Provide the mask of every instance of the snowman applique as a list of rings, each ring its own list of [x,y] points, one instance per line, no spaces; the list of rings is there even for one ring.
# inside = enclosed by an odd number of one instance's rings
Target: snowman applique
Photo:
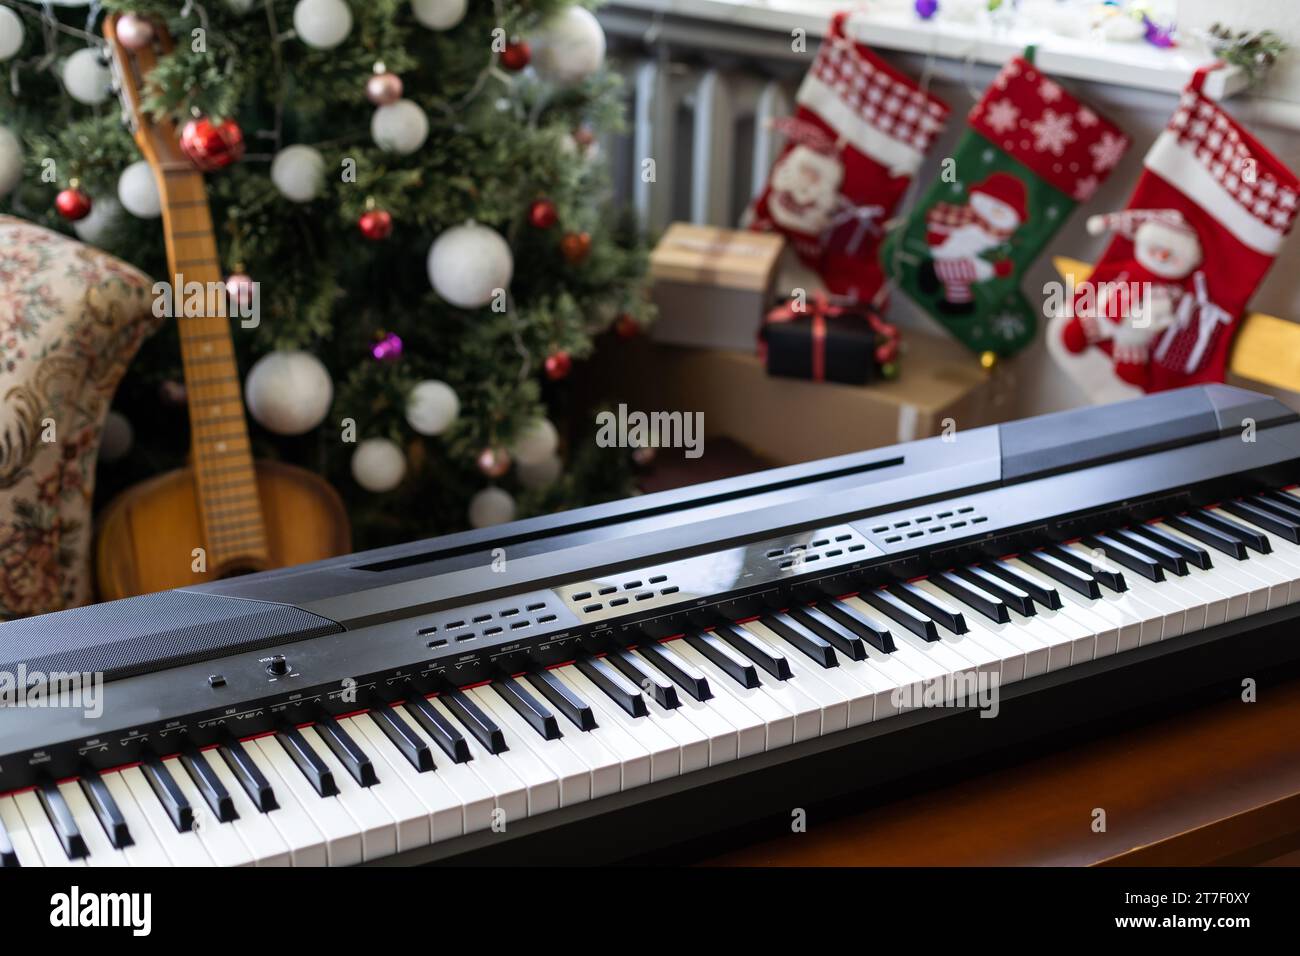
[[[926,215],[926,241],[930,255],[921,263],[918,281],[922,291],[931,294],[942,289],[942,300],[937,303],[938,310],[953,315],[964,315],[976,312],[972,288],[975,283],[1012,274],[1013,262],[1006,256],[990,262],[984,254],[1006,243],[1027,218],[1027,204],[1024,184],[1007,173],[994,173],[970,189],[968,204],[936,203]]]

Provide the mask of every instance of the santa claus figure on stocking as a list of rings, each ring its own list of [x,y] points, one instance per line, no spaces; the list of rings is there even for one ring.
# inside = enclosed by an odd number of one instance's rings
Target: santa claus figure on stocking
[[[926,240],[931,256],[921,264],[917,280],[923,292],[931,293],[943,286],[943,299],[936,305],[940,311],[953,315],[967,314],[976,311],[971,287],[975,283],[1012,274],[1013,261],[1005,254],[990,262],[984,255],[1007,244],[1016,230],[1027,218],[1025,186],[1010,174],[992,173],[982,182],[970,189],[968,205],[937,202],[926,216]]]

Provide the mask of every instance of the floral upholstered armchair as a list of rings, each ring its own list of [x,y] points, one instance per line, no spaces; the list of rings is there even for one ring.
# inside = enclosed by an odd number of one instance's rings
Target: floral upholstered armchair
[[[151,280],[141,272],[103,252],[17,218],[0,215],[0,620],[61,609],[91,601],[93,576],[90,561],[92,539],[91,506],[100,431],[119,380],[144,338],[158,326],[151,309]]]

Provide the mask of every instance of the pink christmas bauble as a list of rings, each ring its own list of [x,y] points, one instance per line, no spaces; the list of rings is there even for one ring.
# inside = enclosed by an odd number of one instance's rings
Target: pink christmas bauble
[[[366,84],[366,95],[370,102],[377,106],[389,105],[402,98],[404,87],[402,79],[396,74],[389,72],[378,72],[369,77]]]

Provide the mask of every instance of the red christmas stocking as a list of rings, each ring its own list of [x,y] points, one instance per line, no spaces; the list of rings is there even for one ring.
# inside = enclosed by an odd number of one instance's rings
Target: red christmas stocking
[[[888,219],[909,184],[933,138],[942,128],[950,108],[879,58],[869,48],[847,38],[844,27],[847,14],[835,14],[831,28],[799,90],[795,115],[781,124],[790,142],[773,166],[766,188],[755,204],[752,228],[785,233],[802,260],[819,274],[831,293],[861,301],[874,299],[884,280],[877,256],[884,220]]]
[[[1208,68],[1200,69],[1183,95],[1178,109],[1146,156],[1142,172],[1124,213],[1090,219],[1089,231],[1118,230],[1089,280],[1075,292],[1072,317],[1061,326],[1061,344],[1070,354],[1096,347],[1111,358],[1115,378],[1149,392],[1223,380],[1233,335],[1248,301],[1272,263],[1296,216],[1300,187],[1296,175],[1200,90]],[[1110,389],[1111,381],[1083,381],[1084,387],[1098,395]]]

